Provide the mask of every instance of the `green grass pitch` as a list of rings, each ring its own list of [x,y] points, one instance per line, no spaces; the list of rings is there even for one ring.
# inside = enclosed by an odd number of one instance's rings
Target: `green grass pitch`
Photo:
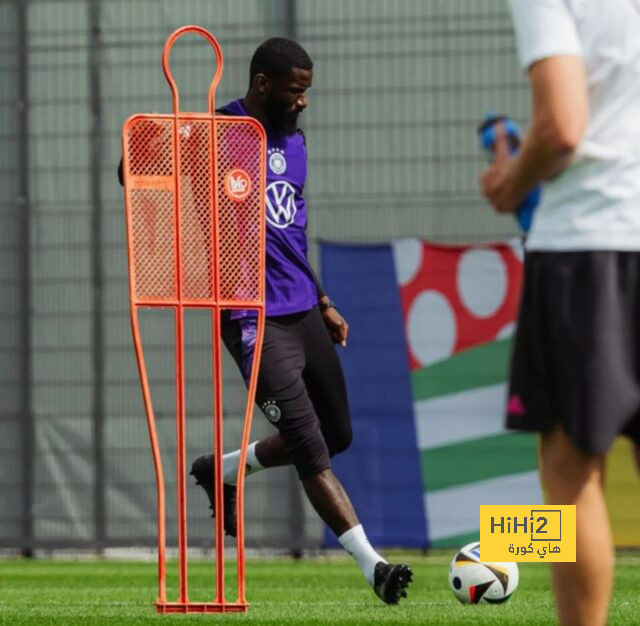
[[[187,624],[197,623],[314,624],[470,624],[539,625],[555,623],[548,566],[543,564],[520,564],[520,585],[513,597],[504,605],[461,606],[448,589],[447,572],[451,552],[439,551],[431,555],[402,554],[402,558],[413,566],[414,580],[408,599],[398,606],[386,606],[375,597],[352,562],[341,558],[292,561],[287,559],[251,560],[247,562],[247,591],[251,606],[247,614],[207,615],[157,615],[153,606],[156,592],[156,567],[154,562],[125,562],[109,560],[78,561],[5,559],[0,561],[0,624],[7,624]],[[610,624],[637,624],[640,613],[640,552],[618,554],[615,593],[610,615]],[[193,600],[210,600],[212,595],[212,562],[194,561],[190,565],[190,595]],[[173,566],[169,584],[176,585]]]

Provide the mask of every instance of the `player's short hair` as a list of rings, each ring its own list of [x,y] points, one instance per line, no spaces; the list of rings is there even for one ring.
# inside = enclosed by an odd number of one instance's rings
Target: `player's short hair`
[[[309,55],[299,43],[286,38],[276,37],[267,40],[257,48],[250,62],[250,84],[259,72],[270,78],[279,78],[288,75],[293,67],[311,71],[313,63]]]

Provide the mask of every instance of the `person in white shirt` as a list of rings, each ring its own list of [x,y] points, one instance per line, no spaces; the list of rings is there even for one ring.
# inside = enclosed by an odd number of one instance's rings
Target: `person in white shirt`
[[[507,427],[541,432],[540,454],[541,476],[551,504],[575,504],[577,517],[577,562],[553,564],[553,585],[561,624],[605,624],[613,582],[613,541],[602,485],[607,452],[617,434],[624,433],[634,439],[637,454],[640,437],[640,0],[510,0],[520,62],[528,75],[532,92],[533,118],[518,155],[510,159],[503,129],[499,134],[495,162],[481,174],[481,190],[497,212],[513,212],[531,187],[544,181],[541,205],[537,207],[526,243],[525,278],[511,369]]]

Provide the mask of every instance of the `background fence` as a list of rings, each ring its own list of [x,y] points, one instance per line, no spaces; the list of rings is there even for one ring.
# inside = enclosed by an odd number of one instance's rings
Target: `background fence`
[[[316,63],[309,107],[301,117],[310,154],[307,196],[310,208],[311,255],[315,265],[317,240],[379,241],[409,235],[454,242],[505,238],[516,232],[512,220],[493,216],[478,194],[476,179],[483,162],[474,133],[479,120],[489,110],[505,111],[524,122],[528,114],[528,89],[516,65],[511,23],[503,0],[182,0],[0,0],[0,425],[0,546],[18,549],[154,545],[155,539],[155,483],[129,326],[123,195],[116,178],[122,122],[134,112],[170,112],[170,96],[160,65],[162,47],[170,32],[187,23],[205,26],[221,41],[226,67],[216,101],[220,104],[246,93],[250,55],[269,36],[293,36],[305,46]],[[250,478],[246,532],[250,546],[294,549],[320,547],[324,529],[302,497],[293,472],[279,468]],[[187,318],[188,452],[189,459],[211,447],[211,403],[208,323],[195,311]],[[142,321],[165,467],[172,468],[175,422],[169,314],[154,312]],[[196,38],[176,44],[171,60],[185,110],[205,110],[207,89],[213,70],[209,45]],[[243,385],[229,362],[225,366],[226,448],[239,441]],[[189,492],[190,546],[210,546],[212,532],[204,495],[193,487]],[[254,436],[270,431],[265,419],[256,414]],[[175,541],[174,511],[169,509],[168,539]],[[168,504],[175,502],[173,475],[168,472]]]

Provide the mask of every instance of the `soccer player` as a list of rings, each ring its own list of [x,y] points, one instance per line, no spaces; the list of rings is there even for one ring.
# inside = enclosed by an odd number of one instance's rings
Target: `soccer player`
[[[348,449],[352,435],[345,383],[334,343],[347,346],[348,325],[321,287],[307,260],[306,206],[303,194],[307,171],[307,155],[304,135],[297,127],[298,115],[307,107],[307,91],[312,85],[312,61],[303,48],[295,42],[284,38],[273,38],[260,45],[251,59],[249,87],[245,97],[228,103],[217,113],[253,116],[266,128],[268,140],[266,206],[267,227],[266,246],[266,324],[256,401],[277,432],[248,446],[247,475],[272,467],[293,464],[312,505],[360,567],[367,581],[384,603],[395,604],[405,595],[413,574],[406,564],[389,564],[370,545],[347,494],[331,469],[331,456]],[[223,340],[247,381],[250,371],[256,332],[256,319],[247,312],[231,312],[223,324]],[[228,535],[236,536],[236,481],[239,451],[224,454],[224,526]],[[213,455],[199,457],[192,465],[192,473],[206,492],[214,509],[213,476]]]
[[[617,434],[623,433],[640,442],[640,1],[634,0],[510,0],[521,64],[527,70],[532,90],[533,120],[518,157],[509,159],[503,133],[496,161],[481,175],[483,193],[498,212],[512,212],[533,185],[546,181],[526,245],[524,286],[511,370],[508,427],[515,429],[541,431],[540,453],[542,478],[551,504],[576,504],[577,562],[552,564],[553,584],[561,624],[605,625],[613,582],[613,542],[603,489],[606,454]]]

